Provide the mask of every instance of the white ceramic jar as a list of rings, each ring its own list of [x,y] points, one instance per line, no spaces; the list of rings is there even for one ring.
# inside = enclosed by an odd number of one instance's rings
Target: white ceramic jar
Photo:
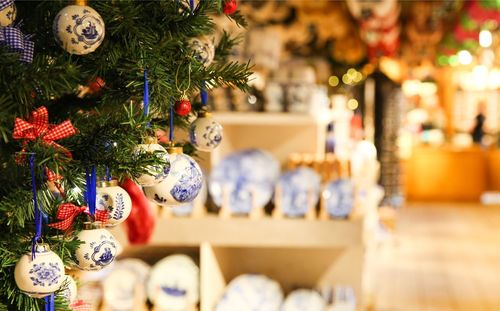
[[[147,198],[157,204],[165,206],[175,206],[191,202],[196,198],[202,187],[203,183],[203,174],[197,162],[189,156],[182,153],[182,148],[176,147],[171,147],[166,150],[169,152],[170,162],[170,171],[166,179],[157,185],[150,187],[144,187],[144,191]]]
[[[77,239],[84,243],[79,245],[72,258],[78,268],[87,271],[93,271],[100,270],[113,262],[117,254],[118,247],[118,243],[110,232],[104,228],[102,222],[95,222],[91,223],[86,223],[86,228],[77,235]]]
[[[125,221],[130,214],[132,207],[132,201],[129,194],[122,188],[118,186],[118,180],[112,180],[110,181],[100,181],[97,189],[96,208],[98,210],[108,212],[108,219],[106,223],[106,227],[113,227]]]
[[[218,122],[214,120],[210,113],[204,111],[198,112],[198,118],[191,124],[189,129],[190,141],[193,146],[198,150],[208,152],[210,152],[217,147],[221,143],[223,135],[223,128]]]
[[[28,296],[35,298],[41,298],[49,295],[58,290],[63,283],[65,278],[64,264],[58,255],[52,251],[50,249],[49,245],[44,243],[35,245],[35,258],[32,260],[32,253],[30,252],[22,256],[15,267],[14,273],[15,281],[19,289]]]
[[[99,47],[103,40],[105,35],[105,27],[104,22],[100,15],[95,10],[88,6],[70,5],[62,9],[56,16],[53,23],[53,30],[54,36],[59,45],[68,52],[72,54],[82,55],[90,53],[94,51]]]
[[[157,166],[151,166],[147,167],[148,173],[142,175],[137,178],[137,183],[142,186],[148,187],[153,186],[161,182],[166,179],[169,173],[170,167],[168,163],[169,158],[167,150],[164,147],[157,143],[157,141],[152,139],[143,144],[139,144],[136,148],[136,152],[139,153],[144,152],[157,154],[157,156],[163,159],[167,164],[164,166],[159,165]]]

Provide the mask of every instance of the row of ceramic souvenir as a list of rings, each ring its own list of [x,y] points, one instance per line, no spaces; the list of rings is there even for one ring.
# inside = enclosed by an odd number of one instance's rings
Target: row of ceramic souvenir
[[[152,267],[138,259],[125,259],[117,262],[104,278],[102,282],[104,305],[111,310],[136,310],[148,300],[155,306],[155,310],[169,310],[184,311],[191,310],[199,303],[199,268],[189,256],[176,254],[168,256],[158,262]],[[332,297],[331,292],[326,292],[322,295],[315,291],[306,289],[295,290],[284,299],[284,294],[279,283],[263,275],[249,274],[244,274],[237,277],[230,282],[215,307],[215,311],[252,311],[256,310],[269,311],[325,311],[342,310],[338,308],[343,305],[344,310],[355,310],[355,296],[352,288],[343,286],[335,288],[335,297]],[[330,308],[326,306],[333,302]]]
[[[352,182],[348,179],[339,179],[329,182],[322,188],[320,175],[315,171],[306,167],[300,167],[280,174],[280,162],[263,150],[251,149],[231,154],[226,157],[217,165],[213,169],[210,175],[208,184],[209,192],[215,204],[221,207],[225,199],[233,214],[248,214],[254,206],[263,207],[270,202],[274,194],[274,202],[279,204],[284,215],[290,217],[303,217],[310,208],[315,208],[322,193],[326,209],[331,217],[345,217],[349,215],[354,205],[354,191]],[[281,190],[275,194],[276,185]]]

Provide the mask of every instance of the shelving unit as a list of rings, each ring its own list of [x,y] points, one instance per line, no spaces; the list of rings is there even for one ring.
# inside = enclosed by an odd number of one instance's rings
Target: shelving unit
[[[212,115],[224,128],[223,139],[220,146],[211,153],[200,154],[202,166],[208,170],[226,155],[239,150],[250,148],[258,148],[266,150],[284,164],[290,154],[296,152],[313,154],[319,157],[323,156],[325,152],[326,129],[327,125],[332,119],[331,113],[327,112],[319,116],[314,116],[306,114],[290,113],[269,113],[247,112],[217,112]]]
[[[264,274],[278,281],[286,293],[296,288],[303,287],[308,288],[330,286],[341,284],[352,286],[356,293],[360,311],[362,302],[363,242],[363,223],[362,219],[346,220],[332,220],[278,219],[267,217],[261,219],[239,218],[225,219],[212,215],[208,215],[201,218],[186,218],[158,219],[155,232],[148,246],[129,246],[124,231],[119,227],[112,232],[125,249],[121,257],[133,257],[146,259],[161,258],[176,251],[189,255],[199,263],[201,276],[201,311],[212,311],[230,280],[243,273],[259,273]]]

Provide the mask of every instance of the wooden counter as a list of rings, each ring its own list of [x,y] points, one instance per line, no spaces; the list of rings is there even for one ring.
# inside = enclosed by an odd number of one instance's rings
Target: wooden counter
[[[500,150],[486,150],[475,147],[464,149],[457,149],[450,147],[416,147],[409,159],[403,162],[403,170],[407,200],[412,201],[478,201],[482,193],[487,190],[500,190]]]

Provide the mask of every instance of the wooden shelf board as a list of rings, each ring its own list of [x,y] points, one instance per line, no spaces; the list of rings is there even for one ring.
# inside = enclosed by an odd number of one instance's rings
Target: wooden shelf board
[[[328,116],[321,118],[306,114],[294,113],[280,113],[258,112],[217,112],[212,115],[217,121],[223,125],[259,125],[282,126],[320,125],[322,124],[326,125],[330,119]]]
[[[149,245],[158,246],[162,245],[169,246],[181,245],[186,246],[198,246],[205,242],[209,243],[214,246],[237,247],[275,247],[279,248],[292,247],[349,247],[362,244],[362,220],[320,220],[290,219],[274,219],[267,217],[260,219],[239,218],[225,219],[220,218],[215,215],[208,215],[202,218],[188,218],[158,219]],[[112,232],[124,246],[128,245],[123,229],[117,228]]]

